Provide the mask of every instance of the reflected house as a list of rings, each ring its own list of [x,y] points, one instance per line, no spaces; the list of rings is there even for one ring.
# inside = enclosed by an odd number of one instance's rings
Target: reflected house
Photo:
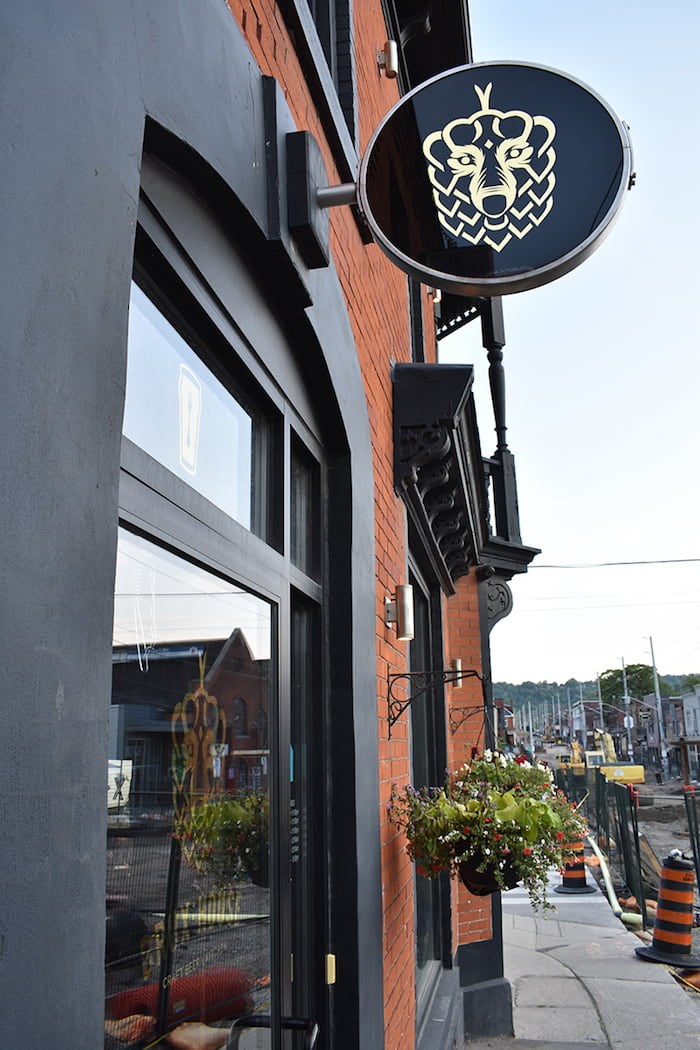
[[[217,791],[241,792],[267,790],[269,743],[269,659],[256,660],[242,630],[236,627],[228,639],[203,642],[153,645],[145,648],[116,646],[113,652],[112,707],[110,713],[110,758],[131,761],[131,810],[169,810],[173,804],[173,782],[183,778],[177,767],[181,748],[188,752],[187,790],[204,798]],[[204,736],[197,736],[198,721],[205,725]],[[215,754],[215,745],[225,745],[220,754]],[[200,680],[201,666],[210,667]],[[203,703],[208,710],[199,711]]]
[[[221,647],[205,677],[205,684],[208,691],[216,697],[225,716],[226,724],[223,741],[227,746],[227,751],[222,757],[218,784],[215,777],[215,789],[240,792],[267,790],[268,782],[269,731],[269,660],[256,661],[241,629],[237,628]]]

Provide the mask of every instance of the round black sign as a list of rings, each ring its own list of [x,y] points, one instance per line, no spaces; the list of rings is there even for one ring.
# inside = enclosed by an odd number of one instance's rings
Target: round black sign
[[[358,198],[376,242],[396,265],[426,284],[465,296],[497,296],[537,287],[569,272],[593,252],[608,230],[630,183],[631,148],[626,128],[599,96],[575,79],[549,68],[504,62],[464,66],[441,74],[410,92],[395,105],[376,130],[360,165]]]

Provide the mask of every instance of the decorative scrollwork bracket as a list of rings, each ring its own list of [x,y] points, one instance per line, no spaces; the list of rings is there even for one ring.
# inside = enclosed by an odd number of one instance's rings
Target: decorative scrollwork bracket
[[[408,707],[416,700],[427,693],[438,683],[447,684],[460,681],[465,678],[473,677],[478,678],[484,686],[484,677],[474,669],[443,669],[435,672],[418,672],[388,673],[387,678],[388,735],[390,739],[392,727]],[[406,683],[410,690],[410,695],[404,699],[394,694],[394,687],[400,682]],[[459,711],[484,712],[485,707],[457,709]],[[455,728],[451,713],[450,726],[453,733],[469,715],[465,715],[461,722]]]
[[[477,707],[473,706],[470,707],[464,706],[450,709],[450,715],[449,719],[450,725],[450,729],[453,734],[471,717],[475,715],[485,715],[485,709],[482,705]]]

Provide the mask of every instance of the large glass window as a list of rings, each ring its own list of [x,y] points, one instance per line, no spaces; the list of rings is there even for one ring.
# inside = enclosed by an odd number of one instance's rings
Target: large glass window
[[[255,420],[242,404],[212,373],[176,329],[134,281],[130,301],[127,385],[123,434],[247,529],[253,528],[254,484]]]
[[[157,1035],[186,1020],[223,1024],[250,1010],[269,1012],[272,982],[269,871],[271,757],[265,728],[270,711],[274,613],[268,602],[134,534],[122,529],[119,537],[114,614],[113,683],[109,743],[106,987],[107,1046],[115,1038],[128,1047],[147,1034]],[[241,724],[241,704],[259,713],[255,723]]]

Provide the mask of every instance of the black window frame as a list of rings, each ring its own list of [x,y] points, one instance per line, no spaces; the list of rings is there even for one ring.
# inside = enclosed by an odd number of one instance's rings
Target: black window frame
[[[336,151],[342,177],[354,178],[359,140],[355,59],[353,0],[280,0],[279,7],[293,38],[298,56],[318,109]]]
[[[140,224],[137,228],[133,280],[200,359],[204,365],[253,420],[253,440],[251,474],[252,495],[250,531],[279,552],[283,551],[283,415],[261,386],[255,382],[245,367],[240,355],[241,347],[229,343],[198,300],[170,265]]]
[[[276,610],[275,627],[279,665],[272,685],[280,708],[269,723],[270,755],[276,755],[277,826],[271,833],[271,866],[279,870],[279,899],[272,951],[279,964],[280,990],[272,993],[278,1015],[288,1014],[300,982],[292,983],[291,958],[285,949],[290,943],[290,908],[281,907],[281,895],[289,880],[290,833],[286,818],[284,755],[289,743],[290,721],[286,698],[290,692],[290,652],[289,629],[293,594],[317,606],[322,641],[328,634],[325,586],[329,569],[320,536],[325,536],[327,468],[321,428],[305,393],[296,404],[305,379],[295,355],[297,376],[288,393],[281,389],[274,373],[245,338],[234,335],[235,325],[194,260],[144,192],[135,237],[134,279],[227,389],[266,426],[264,455],[270,481],[260,511],[261,535],[236,521],[130,440],[122,435],[119,512],[119,524],[202,568],[220,575],[274,604]],[[291,560],[290,491],[292,445],[315,463],[319,520],[313,555],[318,567],[313,578]],[[327,812],[328,790],[315,799],[315,811],[324,825],[315,832],[314,856],[309,869],[325,885],[329,877]],[[330,901],[326,909],[318,908],[313,937],[316,970],[324,969],[319,946],[330,943]],[[329,995],[314,987],[317,1004],[324,1009],[323,1028],[331,1041],[333,1016]],[[318,695],[322,718],[329,691],[318,682]],[[318,645],[315,657],[325,676],[325,647]]]

